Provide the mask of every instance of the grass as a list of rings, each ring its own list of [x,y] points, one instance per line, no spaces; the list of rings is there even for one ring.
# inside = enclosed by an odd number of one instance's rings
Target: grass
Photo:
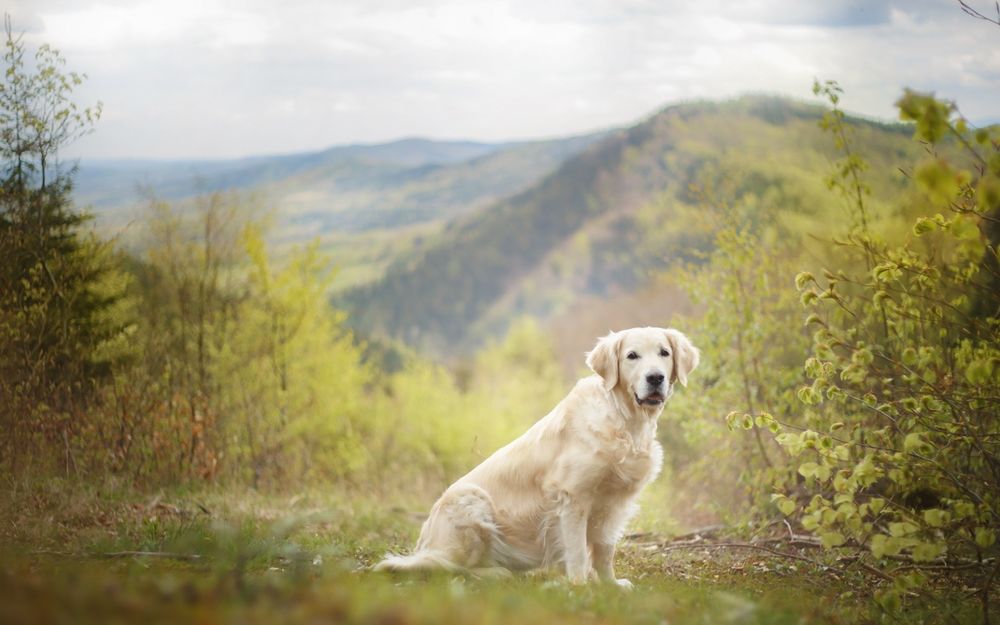
[[[388,550],[408,549],[418,533],[420,515],[363,498],[316,492],[285,496],[213,491],[142,495],[108,486],[97,488],[57,481],[4,491],[0,503],[0,623],[320,623],[329,622],[397,624],[590,623],[628,624],[731,623],[787,624],[905,622],[920,623],[982,622],[978,603],[965,597],[959,580],[940,578],[930,584],[931,591],[907,599],[901,612],[889,616],[874,599],[883,583],[851,568],[824,569],[809,563],[754,552],[698,549],[661,552],[626,542],[618,557],[619,576],[629,577],[637,586],[631,593],[600,585],[573,588],[551,573],[518,575],[509,579],[483,580],[445,575],[402,577],[370,573],[365,569]],[[123,555],[141,551],[200,556],[196,559]]]

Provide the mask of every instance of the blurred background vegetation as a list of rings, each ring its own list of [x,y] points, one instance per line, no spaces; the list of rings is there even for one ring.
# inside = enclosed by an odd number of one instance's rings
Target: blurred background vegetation
[[[25,514],[3,538],[24,544],[59,542],[60,536],[23,528],[31,514],[71,509],[74,490],[96,512],[125,493],[247,498],[325,492],[346,515],[336,527],[360,537],[360,560],[410,539],[414,525],[368,519],[356,510],[425,509],[443,488],[550,410],[584,371],[582,354],[609,328],[657,324],[682,328],[703,351],[702,368],[665,410],[659,436],[667,451],[665,473],[647,495],[635,531],[675,534],[723,521],[733,528],[787,525],[875,570],[884,586],[875,596],[883,614],[895,614],[936,569],[969,569],[985,619],[997,573],[996,534],[1000,526],[1000,271],[1000,130],[970,127],[954,104],[908,90],[897,103],[903,123],[889,124],[846,115],[835,82],[814,85],[824,105],[760,96],[673,105],[629,128],[552,141],[506,144],[409,141],[290,157],[219,163],[195,181],[182,163],[67,168],[58,149],[94,128],[102,108],[80,106],[71,95],[81,80],[50,47],[29,51],[8,24],[0,98],[0,465],[8,504]],[[280,551],[286,531],[268,526],[270,557],[294,563],[302,551]],[[130,536],[153,551],[180,538]],[[144,180],[141,202],[128,185]],[[220,550],[220,529],[205,529]]]

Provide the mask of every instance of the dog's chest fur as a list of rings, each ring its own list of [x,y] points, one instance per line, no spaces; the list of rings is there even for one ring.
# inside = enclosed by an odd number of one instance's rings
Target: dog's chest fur
[[[657,428],[654,421],[631,428],[623,426],[605,433],[603,444],[599,447],[596,455],[606,463],[606,470],[601,483],[602,489],[606,488],[634,492],[646,484],[658,474],[662,463],[662,448],[655,436]]]

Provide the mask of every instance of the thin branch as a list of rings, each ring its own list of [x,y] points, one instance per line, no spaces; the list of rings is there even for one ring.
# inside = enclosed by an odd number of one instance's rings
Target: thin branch
[[[985,15],[970,6],[963,0],[957,0],[963,12],[972,17],[983,20],[996,25],[1000,26],[1000,2],[995,2],[995,7],[997,14],[997,18],[992,18]]]
[[[868,572],[887,581],[893,582],[893,578],[889,575],[873,566],[863,561],[863,554],[855,554],[857,555],[845,556],[837,559],[838,563],[843,563],[847,565],[856,564]]]

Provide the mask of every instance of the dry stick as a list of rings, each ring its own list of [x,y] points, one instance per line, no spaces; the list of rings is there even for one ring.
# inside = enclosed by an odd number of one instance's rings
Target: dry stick
[[[848,564],[856,564],[868,572],[887,581],[893,582],[894,578],[873,566],[863,561],[862,555],[855,555],[853,556],[846,556],[838,559],[838,562],[842,562]]]
[[[92,553],[83,553],[65,552],[50,550],[36,550],[31,552],[32,554],[45,555],[49,555],[73,558],[108,558],[145,557],[194,561],[199,560],[203,557],[199,554],[187,554],[171,552],[145,551],[127,551]]]
[[[982,603],[983,621],[984,625],[990,625],[989,608],[989,590],[992,583],[1000,570],[1000,558],[997,558],[997,563],[989,577],[983,585],[982,592]]]
[[[778,556],[797,560],[809,563],[828,571],[832,571],[832,567],[814,559],[799,555],[780,551],[764,545],[752,543],[745,543],[729,542],[727,543],[714,543],[710,544],[700,543],[691,544],[665,545],[661,546],[661,551],[670,551],[679,549],[702,548],[706,549],[723,548],[739,548],[759,550]]]
[[[117,552],[109,552],[93,554],[95,557],[108,558],[139,557],[147,557],[184,560],[199,560],[202,556],[198,554],[187,554],[168,552],[133,551],[121,551]]]

